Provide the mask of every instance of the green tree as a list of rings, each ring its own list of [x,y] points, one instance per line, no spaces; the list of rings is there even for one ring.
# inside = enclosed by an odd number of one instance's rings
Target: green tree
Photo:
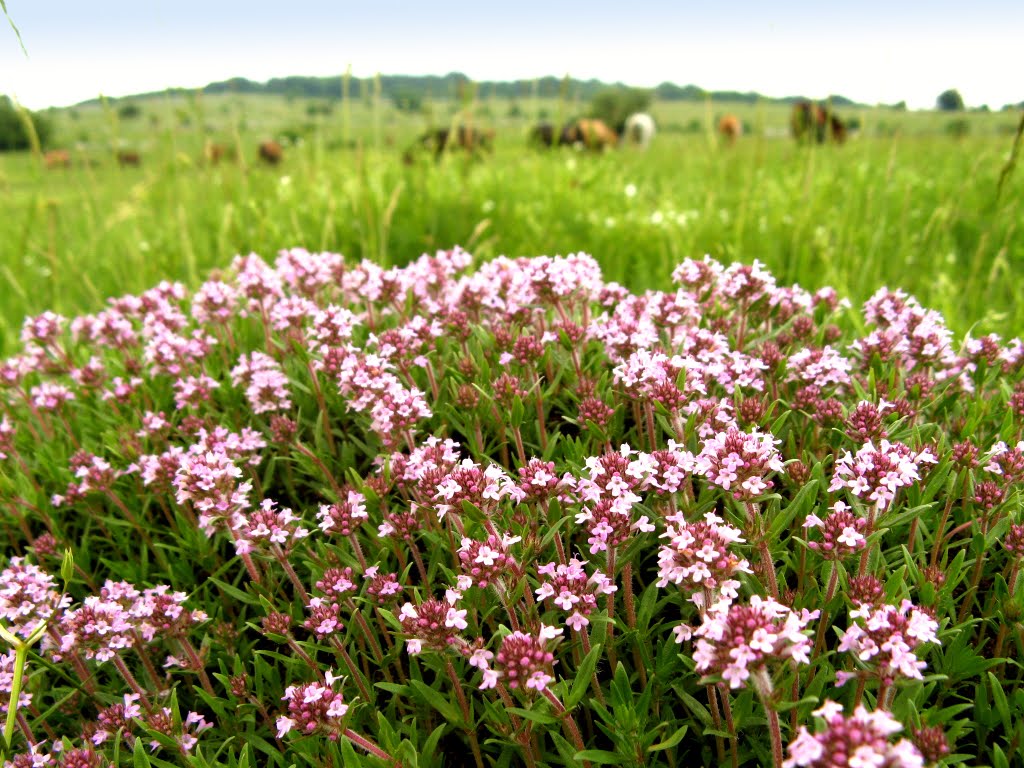
[[[590,116],[601,120],[620,133],[627,117],[633,113],[647,111],[653,97],[649,90],[623,87],[605,89],[597,93],[592,100],[591,105]]]
[[[138,118],[141,114],[141,109],[135,102],[126,102],[118,107],[117,113],[119,118],[128,120]]]
[[[422,111],[423,105],[423,100],[422,95],[411,88],[401,88],[396,90],[392,96],[392,100],[396,108],[400,111],[410,113],[416,113]]]
[[[938,95],[936,103],[938,109],[944,111],[964,111],[964,102],[962,97],[958,90],[954,89],[949,89]]]
[[[14,104],[9,97],[3,96],[0,100],[0,151],[19,150],[29,149],[32,144],[30,133],[34,132],[39,141],[40,146],[45,147],[49,140],[51,133],[51,123],[45,116],[31,112]]]

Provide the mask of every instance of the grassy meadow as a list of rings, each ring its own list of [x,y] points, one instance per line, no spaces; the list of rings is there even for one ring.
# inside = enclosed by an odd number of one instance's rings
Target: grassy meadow
[[[402,163],[402,152],[424,129],[456,122],[463,113],[446,101],[428,105],[421,115],[402,114],[384,102],[356,98],[334,103],[258,96],[174,96],[137,101],[139,116],[119,118],[120,101],[53,111],[57,147],[67,147],[75,159],[70,169],[48,169],[31,153],[0,155],[0,278],[5,286],[0,321],[0,351],[12,351],[22,317],[51,308],[68,315],[96,309],[110,296],[139,291],[167,278],[197,285],[236,254],[254,252],[270,258],[281,248],[298,246],[402,265],[424,253],[461,244],[477,256],[592,253],[607,277],[636,290],[667,286],[669,272],[682,258],[709,253],[723,262],[760,260],[782,280],[814,288],[830,284],[858,304],[883,285],[902,288],[943,313],[955,331],[986,330],[1012,336],[1024,330],[1024,303],[1017,270],[1024,259],[1024,234],[1020,228],[1024,173],[1012,174],[997,201],[997,180],[1009,156],[1018,115],[1010,113],[937,114],[876,109],[839,111],[844,118],[858,117],[862,128],[845,146],[798,147],[787,137],[788,109],[772,105],[655,103],[659,134],[649,151],[623,150],[600,155],[530,150],[526,136],[538,114],[556,122],[587,107],[578,103],[480,100],[467,108],[473,122],[497,129],[496,153],[477,163],[455,155],[435,164],[425,152],[410,166]],[[738,114],[749,130],[733,147],[723,145],[712,130],[720,114]],[[284,163],[268,168],[255,157],[260,139],[287,137]],[[202,160],[207,139],[236,146],[240,161],[212,166]],[[114,160],[118,147],[140,152],[142,166],[120,168]],[[965,120],[966,136],[951,136],[950,122]]]
[[[440,101],[414,117],[362,96],[334,103],[266,98],[171,96],[139,101],[137,116],[109,103],[52,112],[57,146],[71,151],[70,167],[47,169],[40,153],[0,154],[0,362],[17,353],[23,316],[29,352],[0,365],[0,527],[9,553],[0,577],[0,764],[14,768],[234,768],[642,766],[1020,766],[1024,732],[1024,376],[1022,291],[1024,168],[1009,175],[997,197],[1021,115],[840,110],[862,127],[844,146],[796,146],[785,107],[655,103],[659,132],[652,147],[595,154],[527,147],[530,125],[584,112],[585,104],[481,99],[460,109]],[[423,130],[471,118],[498,135],[490,157],[402,155]],[[731,147],[713,129],[722,114],[736,113],[750,129]],[[57,317],[100,311],[110,297],[147,292],[71,329]],[[283,163],[270,167],[256,158],[259,141],[287,138]],[[203,158],[208,140],[235,146],[238,159],[213,165]],[[902,288],[945,315],[956,339],[933,313],[880,287]],[[119,167],[120,150],[140,153],[139,166]],[[785,285],[839,290],[811,298]],[[963,345],[964,333],[1004,335]],[[197,291],[153,285],[179,279]],[[534,258],[486,263],[501,254]]]

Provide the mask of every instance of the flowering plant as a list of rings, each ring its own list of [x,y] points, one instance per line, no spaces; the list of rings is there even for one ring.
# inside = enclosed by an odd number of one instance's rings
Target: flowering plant
[[[11,726],[4,752],[8,765],[508,765],[950,765],[973,758],[1007,766],[1023,741],[1022,641],[1024,530],[1019,501],[1024,469],[1024,343],[993,338],[956,342],[940,317],[899,291],[879,290],[858,319],[834,291],[781,286],[758,264],[724,266],[707,257],[678,265],[674,288],[637,294],[604,280],[590,256],[499,259],[477,265],[458,247],[395,269],[292,248],[269,264],[253,253],[193,292],[170,282],[71,320],[49,313],[26,321],[19,353],[0,364],[0,519],[10,550],[0,581],[0,618],[14,652],[38,638],[40,654],[8,657],[0,670],[0,699]],[[51,586],[64,548],[74,551],[63,594]]]

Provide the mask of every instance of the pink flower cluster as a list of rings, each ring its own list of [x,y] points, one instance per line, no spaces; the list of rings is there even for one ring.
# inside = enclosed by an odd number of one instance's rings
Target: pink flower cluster
[[[553,668],[556,659],[549,643],[562,633],[562,629],[541,624],[539,632],[535,634],[518,631],[512,632],[502,638],[501,646],[494,657],[495,668],[489,670],[485,667],[480,689],[495,688],[499,681],[504,681],[508,688],[514,690],[519,689],[526,693],[530,691],[543,692],[554,679]]]
[[[752,573],[748,562],[733,551],[733,545],[744,541],[739,529],[725,523],[723,519],[712,512],[707,512],[703,521],[688,523],[682,515],[669,516],[667,529],[661,536],[669,541],[660,548],[658,557],[659,565],[657,587],[666,587],[670,583],[678,585],[691,596],[695,603],[706,610],[723,610],[738,597],[739,581],[733,577],[739,573]]]
[[[409,636],[406,642],[408,652],[413,655],[421,653],[424,648],[435,651],[443,651],[458,642],[459,632],[469,626],[466,620],[467,610],[454,607],[454,602],[444,602],[434,599],[429,599],[417,605],[407,601],[401,608],[399,618],[403,631]]]
[[[280,364],[267,354],[257,351],[240,357],[237,364],[231,371],[231,378],[234,386],[245,386],[245,396],[256,414],[289,410],[292,406],[288,386],[289,381]]]
[[[343,731],[343,719],[348,710],[341,693],[333,690],[334,681],[342,679],[328,671],[325,678],[326,684],[317,682],[287,687],[283,699],[288,702],[287,713],[277,718],[278,739],[294,730],[303,735],[318,733],[332,740],[337,740]]]
[[[780,441],[767,434],[756,431],[745,433],[735,427],[730,427],[725,431],[708,438],[703,442],[701,452],[695,457],[695,471],[704,476],[712,483],[732,493],[736,499],[750,500],[767,492],[773,487],[772,481],[765,479],[771,471],[783,471],[783,464],[776,446]]]
[[[849,614],[856,621],[841,636],[838,650],[853,653],[857,660],[884,680],[891,682],[894,678],[922,679],[922,671],[927,665],[915,655],[915,649],[924,643],[939,643],[937,636],[938,622],[908,600],[903,600],[899,607],[888,605],[877,607],[867,604],[861,604]],[[837,672],[841,684],[853,675]]]
[[[803,633],[809,621],[818,615],[817,611],[799,615],[774,600],[753,595],[748,604],[732,604],[725,610],[705,614],[703,623],[694,633],[698,638],[693,656],[698,672],[721,676],[733,688],[745,687],[752,675],[764,675],[768,665],[785,661],[797,664],[809,664],[810,639]]]
[[[537,568],[537,573],[541,578],[540,585],[535,591],[538,600],[544,600],[563,611],[571,613],[564,623],[572,629],[578,632],[591,623],[587,617],[596,609],[598,595],[614,593],[618,588],[607,575],[598,570],[588,577],[584,567],[587,563],[573,557],[567,564],[550,562]]]
[[[832,507],[832,512],[823,519],[812,513],[805,518],[804,527],[808,529],[819,529],[822,537],[822,541],[809,541],[808,547],[822,555],[826,560],[842,560],[864,549],[866,545],[865,533],[868,523],[867,519],[859,517],[852,513],[846,503],[838,500]]]
[[[128,582],[115,582],[107,580],[98,595],[87,596],[79,607],[65,610],[61,613],[51,634],[44,638],[44,644],[50,647],[51,655],[57,660],[72,652],[79,652],[86,658],[103,662],[111,660],[120,651],[134,647],[141,641],[150,642],[163,636],[182,637],[190,627],[206,620],[208,616],[201,610],[187,610],[182,606],[187,596],[181,592],[173,592],[165,584],[141,591]]]
[[[13,557],[0,575],[0,618],[11,631],[24,638],[28,638],[42,623],[50,621],[55,614],[67,608],[71,603],[71,598],[57,590],[55,579],[40,568],[21,557]]]
[[[935,455],[927,448],[915,453],[913,449],[899,442],[892,443],[883,439],[877,449],[871,442],[867,443],[852,456],[847,450],[836,461],[833,477],[829,487],[829,492],[846,488],[855,496],[871,502],[878,511],[884,511],[889,508],[899,488],[909,486],[921,479],[920,472],[923,464],[933,464],[937,462]]]
[[[208,537],[212,536],[219,525],[226,522],[234,528],[239,513],[250,506],[248,495],[252,489],[251,481],[238,482],[243,472],[226,453],[209,451],[185,456],[175,475],[174,482],[177,503],[182,504],[189,502],[199,513],[199,525]]]
[[[340,536],[348,536],[354,533],[360,524],[368,519],[365,496],[349,487],[346,491],[344,500],[328,505],[321,505],[317,514],[320,529],[326,533],[333,533]]]
[[[520,541],[521,537],[506,535],[499,537],[490,533],[484,542],[467,537],[462,538],[458,556],[462,573],[470,579],[472,583],[481,588],[485,588],[496,581],[500,585],[505,577],[514,577],[518,570],[518,564],[508,550],[510,546]]]
[[[289,508],[279,507],[275,500],[264,498],[257,509],[247,514],[239,512],[232,527],[238,533],[234,541],[236,553],[240,555],[256,551],[277,549],[285,554],[291,551],[296,541],[309,535],[309,530],[301,525],[301,519]]]
[[[797,736],[788,748],[789,756],[783,763],[783,768],[923,768],[924,760],[914,745],[906,739],[891,744],[889,739],[903,728],[889,713],[882,710],[869,711],[859,705],[852,716],[846,717],[840,704],[827,700],[820,708],[814,711],[814,716],[824,721],[824,728],[811,735],[804,725],[799,727]]]

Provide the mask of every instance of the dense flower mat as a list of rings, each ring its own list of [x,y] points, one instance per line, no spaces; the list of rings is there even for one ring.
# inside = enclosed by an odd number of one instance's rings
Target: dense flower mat
[[[22,352],[0,365],[0,497],[8,551],[0,592],[6,654],[0,674],[8,763],[15,766],[667,765],[904,766],[1019,762],[1024,728],[1020,489],[1024,476],[1024,345],[992,336],[956,341],[939,316],[901,292],[882,289],[857,314],[832,291],[781,287],[757,264],[724,266],[707,257],[678,265],[672,290],[635,295],[604,280],[590,256],[496,259],[467,273],[472,258],[457,247],[392,270],[293,248],[272,264],[249,254],[192,293],[168,282],[71,321],[48,312],[25,321]]]

